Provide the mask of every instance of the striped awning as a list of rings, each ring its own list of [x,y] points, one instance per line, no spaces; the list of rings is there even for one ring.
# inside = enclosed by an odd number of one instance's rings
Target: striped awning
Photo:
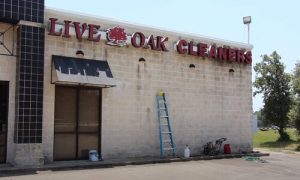
[[[105,87],[111,87],[116,86],[116,84],[111,71],[109,65],[107,61],[99,60],[84,59],[80,58],[69,57],[53,55],[52,58],[53,63],[52,68],[52,83],[59,84],[80,85],[84,86]]]

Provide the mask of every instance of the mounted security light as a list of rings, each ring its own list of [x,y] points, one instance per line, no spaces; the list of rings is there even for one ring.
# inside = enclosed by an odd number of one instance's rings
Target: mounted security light
[[[243,23],[248,26],[248,45],[250,41],[250,24],[252,21],[251,20],[251,16],[246,16],[244,17],[243,18]]]
[[[251,16],[246,16],[244,17],[243,18],[243,23],[246,24],[250,24],[251,22]]]

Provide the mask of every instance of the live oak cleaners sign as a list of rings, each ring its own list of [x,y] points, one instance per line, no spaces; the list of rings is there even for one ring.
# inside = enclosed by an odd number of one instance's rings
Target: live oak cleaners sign
[[[231,62],[235,62],[248,64],[252,64],[252,52],[240,49],[235,49],[228,47],[218,47],[214,45],[210,45],[203,43],[195,43],[192,41],[187,41],[182,39],[177,41],[176,46],[176,51],[180,54],[188,54],[193,56],[206,57],[213,59]],[[83,33],[87,33],[87,40],[95,42],[99,42],[101,38],[100,27],[99,25],[90,24],[77,22],[73,22],[68,20],[64,20],[63,27],[57,28],[57,18],[50,18],[49,35],[57,36],[61,36],[67,38],[71,37],[70,32],[70,27],[73,26],[75,31],[76,38],[80,41],[83,37]],[[131,35],[131,43],[133,47],[138,48],[150,48],[157,51],[168,51],[165,45],[168,41],[168,37],[157,36],[151,35],[147,37],[141,32],[136,32]],[[107,44],[112,45],[121,46],[126,45],[127,35],[122,27],[115,27],[106,31],[107,40],[108,40]]]

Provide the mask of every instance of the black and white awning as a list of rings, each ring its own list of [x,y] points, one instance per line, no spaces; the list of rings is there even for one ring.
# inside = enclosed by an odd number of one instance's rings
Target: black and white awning
[[[53,55],[52,58],[53,62],[52,69],[52,83],[58,84],[81,85],[85,86],[104,87],[112,87],[116,85],[115,81],[107,61],[76,58]]]

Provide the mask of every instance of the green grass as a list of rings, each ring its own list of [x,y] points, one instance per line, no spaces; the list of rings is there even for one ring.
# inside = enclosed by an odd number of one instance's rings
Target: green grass
[[[265,148],[275,151],[287,150],[291,151],[295,151],[297,148],[297,147],[299,144],[298,138],[295,129],[289,128],[288,130],[287,128],[287,132],[290,136],[291,140],[282,142],[277,141],[279,137],[279,134],[277,130],[273,130],[263,131],[258,130],[255,134],[253,139],[253,143],[254,147]]]

